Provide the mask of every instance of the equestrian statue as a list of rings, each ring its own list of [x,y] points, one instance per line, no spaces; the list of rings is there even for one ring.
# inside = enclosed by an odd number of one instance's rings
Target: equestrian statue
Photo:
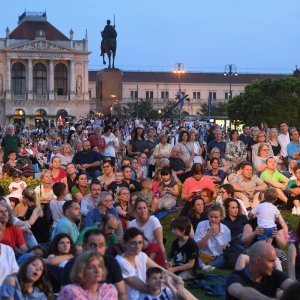
[[[100,54],[103,58],[103,64],[105,65],[106,64],[105,57],[105,53],[108,57],[108,59],[109,63],[108,68],[115,68],[114,66],[114,62],[116,53],[117,43],[116,39],[117,37],[117,33],[115,29],[115,25],[111,25],[111,21],[107,19],[107,24],[104,29],[101,33],[102,38],[101,45],[101,54]],[[112,65],[111,62],[111,55],[112,57]]]

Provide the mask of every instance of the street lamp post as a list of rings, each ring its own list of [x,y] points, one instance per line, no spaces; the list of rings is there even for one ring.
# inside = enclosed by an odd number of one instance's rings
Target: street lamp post
[[[232,98],[232,77],[237,76],[238,76],[237,72],[236,71],[236,65],[234,64],[227,64],[226,63],[225,68],[224,76],[229,77],[229,83],[230,87],[229,96],[229,100],[233,99]]]
[[[176,63],[174,68],[173,73],[178,75],[179,91],[178,89],[177,98],[179,101],[182,97],[181,92],[181,75],[185,73],[184,66],[184,64],[182,63]],[[179,109],[179,117],[181,117],[181,109]]]

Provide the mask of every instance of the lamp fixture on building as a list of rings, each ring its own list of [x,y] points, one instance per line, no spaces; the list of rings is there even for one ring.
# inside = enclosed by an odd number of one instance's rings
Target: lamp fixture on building
[[[238,76],[237,72],[236,71],[236,65],[234,64],[227,64],[226,63],[225,68],[224,76],[229,77],[229,83],[230,87],[229,94],[229,100],[232,99],[232,77],[237,76]]]
[[[181,90],[181,75],[185,73],[184,66],[184,64],[182,63],[176,63],[174,68],[173,73],[178,75],[179,89],[179,93]]]

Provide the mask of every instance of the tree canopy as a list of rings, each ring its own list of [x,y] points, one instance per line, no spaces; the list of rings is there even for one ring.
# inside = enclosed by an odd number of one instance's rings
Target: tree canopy
[[[296,125],[300,124],[299,116],[300,110],[300,79],[293,77],[284,77],[284,78],[277,80],[269,78],[262,80],[256,80],[246,87],[242,94],[231,99],[228,104],[228,115],[229,119],[237,124],[244,123],[251,125],[258,124],[265,122],[270,126],[277,127],[280,122],[285,121],[291,125]]]

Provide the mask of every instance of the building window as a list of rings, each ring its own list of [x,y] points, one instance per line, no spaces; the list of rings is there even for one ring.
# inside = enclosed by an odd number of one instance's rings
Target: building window
[[[146,91],[146,99],[153,99],[154,98],[153,95],[153,91]]]
[[[65,96],[67,95],[68,79],[67,69],[66,65],[60,63],[56,65],[54,69],[54,90],[57,95],[61,96]]]
[[[225,100],[228,100],[229,99],[229,95],[230,93],[229,92],[225,92],[225,98],[224,96]]]
[[[217,99],[216,94],[216,92],[209,92],[209,98],[213,100],[216,100]]]
[[[24,64],[17,62],[19,63],[15,63],[12,67],[12,93],[16,95],[25,95],[25,68]]]
[[[45,65],[41,63],[37,63],[39,64],[34,65],[33,70],[33,90],[34,94],[39,95],[46,95],[47,91],[47,70]]]
[[[161,91],[161,98],[164,99],[169,99],[169,91]]]
[[[138,91],[130,91],[130,98],[133,99],[137,99],[138,97]]]
[[[89,99],[93,98],[92,97],[92,90],[89,90]]]
[[[199,92],[193,92],[193,99],[201,99],[201,93]]]

